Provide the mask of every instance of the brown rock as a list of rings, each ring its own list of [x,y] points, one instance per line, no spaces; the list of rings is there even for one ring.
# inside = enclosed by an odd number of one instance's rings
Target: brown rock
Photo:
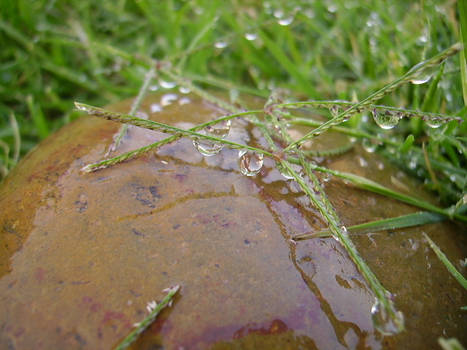
[[[195,150],[190,140],[184,139],[136,159],[90,174],[79,172],[84,165],[101,159],[119,125],[92,117],[84,117],[67,126],[48,139],[26,157],[0,187],[0,349],[108,349],[118,344],[147,313],[146,303],[163,298],[162,289],[178,284],[182,287],[172,307],[165,310],[133,347],[140,349],[299,349],[435,348],[438,336],[456,337],[466,344],[466,314],[458,309],[467,303],[466,293],[451,276],[422,239],[421,232],[426,232],[456,264],[466,256],[466,239],[452,224],[440,224],[353,237],[358,249],[385,287],[395,294],[395,303],[405,314],[407,331],[394,337],[382,337],[373,327],[370,310],[375,298],[342,247],[331,238],[307,240],[294,245],[288,240],[294,235],[323,228],[324,222],[293,183],[284,179],[268,158],[256,178],[239,174],[236,150],[224,149],[219,155],[204,158]],[[354,188],[333,178],[324,187],[344,223],[350,225],[415,211],[413,207]],[[409,179],[373,154],[366,153],[356,146],[354,150],[326,162],[327,166],[365,176],[400,191],[425,197]],[[151,104],[159,102],[160,95],[146,98],[143,109],[155,120],[185,127],[222,115],[222,111],[192,96],[190,103],[181,105],[176,101],[159,112],[151,113]],[[119,152],[130,150],[161,139],[162,134],[132,127]],[[232,127],[230,139],[259,145],[258,132],[237,120]],[[346,143],[342,137],[330,134],[321,144]],[[131,100],[114,106],[115,110],[128,111]]]

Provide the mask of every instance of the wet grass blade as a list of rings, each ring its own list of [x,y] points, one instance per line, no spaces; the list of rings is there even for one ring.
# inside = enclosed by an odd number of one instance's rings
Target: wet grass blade
[[[391,218],[373,221],[361,224],[346,227],[350,232],[358,232],[363,233],[397,229],[422,225],[440,222],[446,220],[446,217],[442,215],[430,212],[418,212],[414,213]],[[331,236],[331,232],[328,229],[316,232],[303,234],[295,236],[293,240],[303,240],[315,238],[323,238]]]
[[[451,274],[463,287],[463,288],[467,290],[467,279],[459,272],[457,270],[454,266],[436,244],[431,240],[427,234],[423,233],[424,237],[428,242],[430,246],[436,254],[437,256],[446,267]]]
[[[173,299],[176,294],[180,288],[180,286],[176,286],[168,289],[168,293],[162,300],[150,313],[144,320],[137,324],[135,329],[114,349],[117,350],[121,350],[125,349],[133,343],[143,331],[147,329],[155,320],[157,316],[165,307],[170,306]]]

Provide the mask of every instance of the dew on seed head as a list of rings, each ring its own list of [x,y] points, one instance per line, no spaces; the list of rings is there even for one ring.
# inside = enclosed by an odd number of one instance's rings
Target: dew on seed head
[[[171,89],[175,87],[176,85],[176,83],[174,82],[162,80],[159,80],[159,84],[162,88],[167,89]]]
[[[157,113],[162,111],[163,109],[160,104],[154,103],[150,105],[150,109],[151,113]]]
[[[392,301],[393,297],[388,291],[386,295],[388,302],[388,311],[377,297],[371,309],[371,315],[373,324],[376,329],[383,335],[392,335],[396,334],[400,332],[404,329],[404,317],[401,311],[397,311]]]
[[[373,118],[377,125],[383,129],[387,129],[386,130],[394,128],[398,123],[401,117],[400,113],[387,110],[384,111],[380,111],[375,108],[372,111]]]
[[[253,176],[257,174],[261,169],[263,165],[263,158],[264,158],[263,154],[251,151],[245,150],[240,150],[238,155],[239,157],[239,164],[240,170],[243,175],[249,176]]]
[[[177,100],[178,96],[177,94],[169,93],[170,94],[166,94],[161,97],[161,101],[160,103],[162,107],[163,107],[167,106],[171,104],[175,101]]]
[[[248,32],[246,33],[245,34],[245,39],[249,41],[253,41],[257,39],[257,35],[256,33],[252,33]]]

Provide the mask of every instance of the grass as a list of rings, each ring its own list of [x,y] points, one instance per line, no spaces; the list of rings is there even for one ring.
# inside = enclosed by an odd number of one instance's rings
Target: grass
[[[388,6],[387,2],[375,1],[369,5],[360,1],[306,1],[272,2],[238,1],[228,2],[203,0],[191,1],[80,1],[40,0],[33,2],[0,0],[0,56],[0,114],[7,117],[0,119],[0,176],[5,176],[23,155],[54,130],[79,116],[72,106],[74,101],[85,101],[90,105],[78,104],[79,109],[108,118],[168,132],[172,135],[164,141],[110,160],[87,166],[88,172],[118,163],[181,137],[194,137],[256,152],[275,159],[301,187],[329,224],[330,233],[343,244],[373,290],[381,306],[396,320],[397,314],[384,288],[359,255],[315,177],[314,171],[327,172],[352,182],[362,188],[418,206],[430,212],[416,216],[396,218],[389,222],[372,223],[369,227],[404,227],[447,218],[465,222],[467,165],[466,159],[467,123],[463,122],[466,118],[466,48],[454,43],[465,42],[467,24],[465,3],[430,1],[396,2]],[[144,96],[153,74],[163,86],[163,79],[173,81],[218,104],[231,113],[214,122],[245,116],[244,112],[225,102],[221,103],[207,92],[210,87],[241,92],[267,97],[274,88],[285,89],[288,102],[275,101],[267,112],[270,123],[277,126],[285,146],[279,156],[272,141],[270,150],[247,147],[197,132],[208,126],[203,124],[187,131],[133,117],[137,102],[128,115],[109,112],[89,105],[101,106],[127,97]],[[378,146],[378,151],[420,180],[441,199],[438,206],[392,191],[367,179],[313,165],[306,160],[309,155],[299,149],[300,144],[331,128]],[[315,128],[301,140],[291,142],[284,131],[283,118],[291,123],[307,125]],[[329,119],[324,123],[293,116],[295,108],[324,110]],[[385,132],[372,121],[364,117],[372,112],[386,124],[388,117],[395,128]],[[268,136],[268,128],[255,118],[251,118]],[[290,164],[302,165],[304,175],[297,173]],[[328,155],[346,150],[329,150]]]

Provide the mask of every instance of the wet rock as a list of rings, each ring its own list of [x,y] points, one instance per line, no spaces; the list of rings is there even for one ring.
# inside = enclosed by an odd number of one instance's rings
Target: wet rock
[[[27,156],[0,186],[0,348],[25,349],[108,349],[117,344],[146,314],[146,303],[163,297],[162,289],[179,283],[182,287],[171,308],[166,309],[133,346],[139,349],[291,349],[435,348],[438,336],[456,337],[466,344],[466,313],[459,310],[467,301],[466,293],[448,273],[422,238],[423,231],[433,238],[454,262],[464,259],[466,251],[466,238],[452,224],[440,224],[353,237],[358,249],[386,288],[395,294],[395,303],[405,314],[407,331],[396,336],[383,338],[374,328],[370,314],[374,296],[342,247],[331,238],[316,239],[289,244],[293,235],[324,228],[324,222],[292,182],[283,178],[270,159],[266,159],[258,175],[250,177],[242,175],[238,166],[237,151],[224,148],[218,155],[205,158],[194,148],[191,140],[184,139],[138,158],[91,174],[82,174],[80,168],[101,159],[120,125],[90,117],[83,117],[53,135]],[[383,197],[362,191],[333,178],[325,183],[325,189],[346,226],[412,212],[414,208]],[[325,162],[327,166],[364,176],[401,191],[425,197],[408,178],[377,157],[356,147],[352,151]],[[152,119],[186,128],[220,115],[224,112],[193,96],[187,104],[172,103],[151,112],[152,104],[162,105],[159,95],[147,97],[142,109]],[[163,134],[130,127],[119,153],[160,140]],[[228,136],[230,140],[262,144],[256,131],[235,120]],[[331,134],[314,143],[314,148],[346,143],[342,136]],[[115,110],[128,111],[131,100],[114,106]]]

